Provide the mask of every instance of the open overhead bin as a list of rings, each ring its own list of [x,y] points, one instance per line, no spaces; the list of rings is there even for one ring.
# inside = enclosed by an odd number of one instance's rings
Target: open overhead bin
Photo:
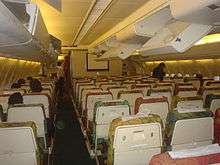
[[[128,26],[123,29],[117,33],[116,32],[115,36],[105,41],[105,42],[108,47],[113,47],[110,49],[100,57],[99,56],[99,60],[107,59],[109,57],[114,58],[118,57],[122,59],[125,59],[132,55],[135,51],[140,49],[143,45],[145,43],[152,37],[156,34],[156,32],[166,25],[167,21],[171,20],[171,14],[169,8],[163,8],[159,14],[148,16],[150,17],[143,18]]]
[[[56,55],[50,54],[55,51],[51,51],[51,39],[44,22],[41,15],[40,11],[36,4],[33,4],[26,0],[19,1],[17,0],[2,0],[0,3],[0,51],[1,55],[8,57],[8,56],[16,58],[20,58],[30,60],[46,62],[56,60]]]
[[[181,20],[180,17],[179,19],[180,14],[174,10],[180,10],[176,8],[181,8],[182,11],[186,11],[194,5],[194,3],[191,5],[187,4],[183,5],[184,3],[181,4],[179,0],[175,1],[176,0],[171,0],[170,3],[170,7],[168,8],[170,11],[170,20],[167,21],[165,25],[154,34],[150,40],[146,42],[140,50],[141,54],[145,56],[147,56],[159,54],[176,53],[180,52],[181,53],[186,51],[193,46],[198,41],[213,30],[214,26],[210,23],[206,24],[202,24],[196,21]],[[152,15],[159,15],[163,11],[161,10],[159,11]],[[174,17],[177,16],[178,14],[178,17]],[[172,15],[175,14],[177,15]]]
[[[215,25],[220,25],[220,0],[193,0],[193,2],[190,0],[171,0],[170,6],[173,17],[178,20],[194,23],[210,25],[217,26]]]

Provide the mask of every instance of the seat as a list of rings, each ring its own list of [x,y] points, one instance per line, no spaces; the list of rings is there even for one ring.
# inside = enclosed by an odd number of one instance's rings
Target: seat
[[[209,94],[216,93],[220,92],[220,87],[212,86],[207,86],[202,88],[202,92],[203,102],[205,103],[206,96]]]
[[[87,128],[90,133],[92,128],[93,123],[92,123],[94,120],[94,111],[95,103],[99,101],[108,101],[112,100],[112,94],[110,92],[106,91],[101,91],[103,92],[93,92],[87,93],[86,98],[85,117],[84,115],[85,118],[86,116],[86,123],[83,124],[86,124],[86,128]],[[85,120],[84,121],[85,123]]]
[[[177,108],[191,107],[198,108],[202,109],[203,107],[203,101],[201,96],[187,97],[174,96],[172,102],[172,109]]]
[[[198,92],[197,88],[189,85],[190,86],[179,86],[176,88],[176,92],[175,95],[182,97],[192,97],[197,96]]]
[[[127,87],[121,86],[116,86],[114,87],[108,87],[107,90],[111,92],[113,96],[113,99],[116,100],[118,95],[118,92],[121,91],[127,90]]]
[[[80,100],[81,94],[82,89],[91,88],[95,88],[95,85],[91,83],[83,83],[85,84],[80,84],[79,83],[78,88],[75,99],[76,99],[76,104],[78,105]]]
[[[211,144],[214,138],[214,127],[213,129],[214,124],[213,117],[212,119],[213,113],[210,111],[200,110],[192,108],[193,109],[176,109],[172,111],[169,112],[167,116],[165,132],[165,144],[166,142],[165,150],[177,150],[188,149],[206,145]]]
[[[54,111],[51,98],[49,95],[42,93],[27,93],[29,94],[24,94],[23,96],[23,100],[24,104],[43,104],[44,106],[46,118],[51,118],[52,120],[54,116],[53,116],[55,112]]]
[[[110,83],[111,82],[106,83],[100,83],[100,86],[98,86],[104,90],[107,90],[108,87],[112,87],[117,86],[117,83],[113,82]]]
[[[118,99],[126,100],[128,101],[130,106],[132,116],[134,113],[135,115],[134,111],[135,103],[136,99],[140,97],[144,97],[142,91],[138,90],[127,90],[125,91],[119,91],[118,95]]]
[[[82,113],[86,111],[86,96],[87,94],[93,92],[91,93],[96,92],[102,92],[102,89],[98,88],[86,88],[88,89],[83,89],[82,91],[81,98],[81,102],[79,108],[81,116],[82,115],[84,114]]]
[[[220,148],[218,145],[214,144],[210,145],[206,145],[208,146],[199,147],[194,149],[189,149],[177,151],[168,152],[160,154],[153,156],[149,164],[152,165],[195,165],[199,165],[204,164],[202,165],[216,164],[216,165],[220,163]]]
[[[10,94],[0,94],[0,104],[1,104],[3,109],[3,113],[7,114],[8,104],[8,100],[10,96]]]
[[[198,91],[201,85],[201,80],[199,78],[191,77],[185,77],[184,80],[184,82],[191,83],[192,83],[193,86],[197,88]]]
[[[146,97],[145,98],[139,97],[141,98],[136,99],[135,106],[135,114],[139,113],[154,114],[159,115],[163,122],[163,125],[165,125],[167,115],[169,111],[169,105],[168,101],[166,97],[154,97],[156,98]]]
[[[95,82],[95,86],[98,87],[100,87],[100,84],[107,83],[109,83],[109,80],[107,79],[99,79],[97,80],[96,78]]]
[[[76,83],[74,88],[75,90],[74,94],[74,98],[77,99],[79,94],[79,86],[84,85],[94,85],[94,83],[89,80],[90,81],[86,81],[78,82]]]
[[[45,149],[46,147],[46,138],[47,130],[46,121],[46,117],[44,108],[43,104],[23,104],[19,105],[16,105],[8,109],[8,115],[7,122],[23,122],[32,121],[36,124],[37,130],[37,137],[40,137],[44,139]]]
[[[124,86],[127,86],[125,87],[129,90],[131,90],[132,85],[136,84],[135,83],[135,81],[125,81],[121,84]]]
[[[134,90],[141,90],[143,92],[144,96],[147,96],[150,89],[151,89],[152,85],[150,84],[135,84],[131,86],[131,89]]]
[[[211,81],[207,81],[206,84],[203,85],[207,86],[220,86],[220,81],[218,80],[219,81],[213,80]]]
[[[1,143],[0,152],[0,164],[5,165],[42,165],[42,153],[39,147],[38,146],[36,132],[36,127],[34,123],[32,122],[26,122],[24,123],[0,123],[0,139]]]
[[[215,112],[214,127],[214,142],[219,144],[220,146],[220,109],[217,109]]]
[[[207,95],[205,101],[205,105],[204,103],[205,108],[207,108],[213,112],[214,115],[215,113],[215,111],[220,108],[220,92],[218,93],[212,93]]]
[[[94,112],[94,124],[92,134],[93,132],[93,144],[95,144],[95,152],[97,149],[97,145],[99,145],[106,144],[106,143],[108,139],[108,132],[111,121],[116,118],[123,116],[127,116],[130,115],[130,108],[129,103],[125,100],[112,100],[110,101],[102,101],[96,102]],[[102,148],[103,147],[99,147],[98,149]]]
[[[163,96],[167,98],[169,105],[170,107],[172,100],[172,90],[168,87],[169,88],[165,87],[167,88],[161,87],[163,88],[159,87],[161,88],[152,88],[150,91],[150,96],[155,97],[162,97]]]
[[[80,85],[79,88],[79,92],[77,98],[78,96],[77,100],[77,104],[80,105],[81,100],[82,96],[82,91],[86,89],[96,88],[96,86],[95,85],[87,84],[89,85],[82,84],[84,85]]]
[[[141,115],[130,116],[118,118],[113,120],[110,126],[109,133],[109,141],[108,154],[107,165],[141,165],[148,164],[150,160],[153,155],[161,153],[162,141],[162,129],[161,124],[162,122],[159,116],[151,114],[147,116]]]
[[[167,81],[164,82],[156,83],[154,87],[155,88],[157,88],[164,89],[162,88],[167,89],[167,88],[171,89],[172,93],[172,96],[174,94],[174,90],[175,86],[174,83],[166,82]]]
[[[4,89],[2,93],[3,94],[10,95],[14,93],[18,92],[22,94],[26,93],[27,92],[23,89]]]

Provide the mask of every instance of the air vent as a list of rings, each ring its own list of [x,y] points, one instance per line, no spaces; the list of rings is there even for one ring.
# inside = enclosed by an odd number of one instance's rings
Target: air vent
[[[211,5],[209,5],[208,8],[210,8],[212,10],[219,10],[220,8],[220,6],[213,4]]]

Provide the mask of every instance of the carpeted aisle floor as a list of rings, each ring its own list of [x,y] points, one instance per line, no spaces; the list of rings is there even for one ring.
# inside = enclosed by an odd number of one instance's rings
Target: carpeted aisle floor
[[[95,161],[90,159],[89,153],[87,151],[84,140],[83,135],[81,131],[80,126],[75,113],[71,99],[68,97],[62,97],[58,99],[57,114],[56,129],[55,134],[54,149],[52,159],[52,165],[95,165]]]

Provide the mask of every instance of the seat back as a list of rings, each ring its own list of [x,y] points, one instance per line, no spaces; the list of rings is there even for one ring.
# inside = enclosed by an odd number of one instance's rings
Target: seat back
[[[213,86],[215,87],[211,86],[206,86],[208,87],[203,87],[202,92],[203,102],[205,102],[206,97],[208,94],[217,93],[215,92],[220,92],[220,87]]]
[[[17,105],[12,107],[8,109],[8,117],[7,121],[10,122],[23,122],[32,121],[36,124],[37,130],[37,136],[39,137],[43,137],[45,138],[46,131],[45,126],[46,117],[43,105],[41,104],[25,104],[21,105]]]
[[[198,91],[196,87],[190,86],[179,86],[176,91],[176,95],[182,97],[192,97],[197,96]]]
[[[28,123],[0,123],[0,139],[1,143],[0,152],[1,153],[0,158],[0,164],[5,165],[35,165],[39,164],[39,152],[36,141],[36,137],[35,133],[36,129],[34,123],[30,122],[26,122]]]
[[[113,164],[115,165],[120,164],[133,165],[148,164],[150,160],[153,155],[161,153],[162,141],[162,136],[161,121],[158,115],[150,115],[146,117],[141,117],[137,116],[131,116],[126,119],[126,117],[113,120],[110,127],[109,131],[110,140],[109,138],[110,143],[108,155],[108,164]]]
[[[80,100],[83,88],[84,89],[95,88],[95,85],[94,85],[90,83],[88,84],[82,84],[78,86],[78,92],[76,96],[77,105],[79,102],[80,104]]]
[[[215,112],[214,127],[214,142],[219,144],[220,146],[220,109],[217,109]]]
[[[172,150],[177,150],[194,148],[200,146],[211,144],[214,138],[214,127],[213,129],[214,122],[212,116],[212,112],[208,111],[198,111],[196,112],[193,108],[191,113],[189,109],[188,110],[188,111],[179,112],[176,110],[173,111],[168,114],[166,129],[166,134],[168,138],[167,142],[169,143],[168,146],[170,146]]]
[[[169,105],[168,101],[166,97],[162,97],[154,98],[149,97],[143,98],[141,97],[137,99],[135,103],[135,114],[140,113],[150,114],[154,114],[159,115],[162,120],[164,125],[165,125],[167,115],[169,111]]]
[[[45,114],[47,118],[52,117],[53,113],[52,107],[51,103],[52,104],[50,96],[46,94],[40,93],[31,93],[27,94],[24,94],[23,96],[23,100],[24,104],[43,104],[43,106],[44,104]]]
[[[220,81],[219,80],[215,81],[217,80],[213,80],[211,81],[207,81],[206,84],[203,85],[207,86],[220,86]]]
[[[186,107],[191,108],[189,107],[193,108],[197,108],[198,110],[198,108],[202,109],[203,107],[203,101],[201,96],[189,97],[182,97],[176,96],[173,98],[172,109],[177,108],[182,108]]]
[[[119,91],[122,91],[127,90],[127,87],[117,86],[115,87],[108,87],[107,90],[111,92],[113,96],[113,99],[116,100],[118,95]]]
[[[127,89],[130,90],[131,90],[132,85],[136,84],[135,83],[135,81],[131,81],[133,82],[123,82],[122,84],[124,87],[125,85]]]
[[[102,92],[95,92],[87,93],[86,98],[86,109],[87,125],[88,128],[88,122],[90,121],[92,122],[94,118],[94,111],[95,103],[99,101],[113,100],[112,99],[112,94],[109,92],[104,91]]]
[[[94,84],[90,82],[79,82],[78,84],[77,82],[75,89],[75,93],[74,97],[76,100],[77,101],[78,101],[79,93],[80,88],[83,88],[79,86],[93,86]]]
[[[131,89],[134,90],[141,90],[142,91],[144,96],[147,96],[149,91],[150,90],[152,85],[148,84],[135,84],[131,86]]]
[[[172,100],[172,90],[169,88],[152,88],[150,92],[150,96],[155,97],[166,97],[170,107]]]
[[[7,89],[3,90],[2,94],[9,95],[14,94],[12,93],[20,92],[22,94],[26,93],[25,92],[25,90],[21,89]]]
[[[1,94],[0,97],[0,103],[2,106],[4,114],[5,113],[7,113],[8,105],[8,100],[10,96],[9,94]]]
[[[96,139],[102,138],[106,139],[108,138],[108,134],[109,126],[112,120],[119,117],[123,116],[127,116],[130,115],[130,108],[129,103],[125,100],[114,100],[110,101],[104,101],[96,102],[95,106],[94,117],[94,121],[96,129],[95,130]]]
[[[102,92],[102,89],[98,88],[91,88],[87,89],[83,89],[82,91],[81,98],[81,104],[79,108],[80,108],[82,112],[84,112],[86,108],[86,96],[87,94],[93,92],[91,93],[96,92],[94,93],[98,92]]]
[[[205,103],[205,108],[207,108],[213,112],[214,115],[215,113],[215,111],[220,108],[220,93],[211,93],[213,94],[209,94],[206,96]]]
[[[135,114],[134,112],[135,102],[137,98],[142,97],[143,97],[143,95],[142,91],[138,90],[130,90],[132,91],[126,90],[128,91],[120,91],[118,94],[118,99],[127,100],[129,103],[131,111],[131,114]]]
[[[100,88],[104,90],[107,90],[108,87],[112,87],[117,86],[117,83],[111,82],[113,83],[108,82],[110,83],[102,83],[100,84]]]

